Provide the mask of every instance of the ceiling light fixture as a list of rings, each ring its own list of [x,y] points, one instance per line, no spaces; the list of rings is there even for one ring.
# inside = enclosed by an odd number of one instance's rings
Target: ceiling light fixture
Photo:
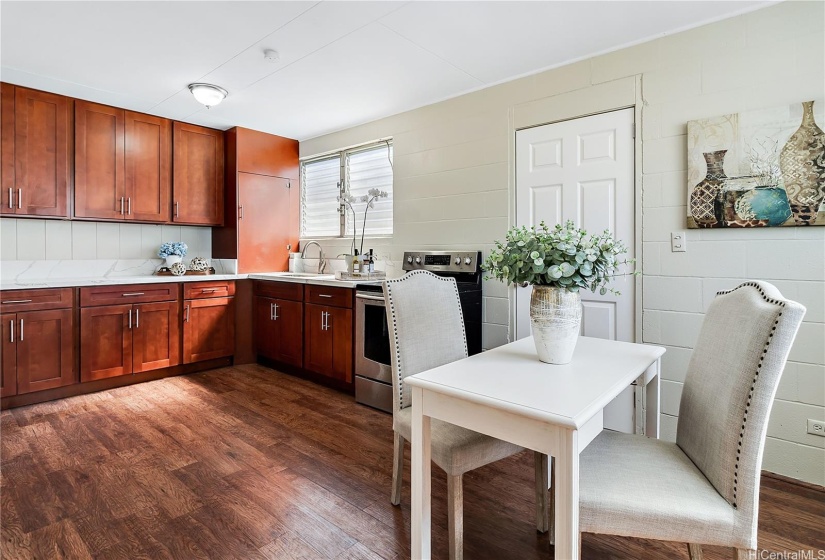
[[[198,102],[206,106],[208,109],[219,104],[228,94],[226,90],[218,86],[204,83],[193,83],[188,86],[190,91]]]

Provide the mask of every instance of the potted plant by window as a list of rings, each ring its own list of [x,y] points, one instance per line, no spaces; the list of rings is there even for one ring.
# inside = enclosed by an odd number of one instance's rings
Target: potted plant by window
[[[604,294],[608,291],[618,294],[616,290],[608,287],[615,277],[637,272],[620,273],[620,268],[633,264],[633,260],[619,260],[620,256],[627,253],[627,248],[607,230],[600,234],[588,235],[586,231],[576,227],[572,221],[567,221],[564,225],[558,224],[551,230],[543,221],[539,227],[514,227],[509,230],[504,243],[496,241],[495,247],[482,266],[493,278],[519,286],[533,285],[530,307],[531,327],[539,359],[543,362],[554,364],[570,363],[579,334],[581,318],[581,299],[578,291],[586,289]]]

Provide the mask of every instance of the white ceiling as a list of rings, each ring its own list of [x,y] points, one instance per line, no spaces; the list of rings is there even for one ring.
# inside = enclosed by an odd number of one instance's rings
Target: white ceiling
[[[223,129],[238,125],[302,140],[425,105],[523,75],[748,11],[772,3],[761,1],[658,2],[636,1],[563,2],[559,1],[369,2],[333,1],[311,2],[0,2],[0,80]],[[211,82],[229,90],[229,98],[209,111],[197,103],[186,88],[190,82]],[[263,50],[277,49],[281,59],[274,64],[264,60]]]

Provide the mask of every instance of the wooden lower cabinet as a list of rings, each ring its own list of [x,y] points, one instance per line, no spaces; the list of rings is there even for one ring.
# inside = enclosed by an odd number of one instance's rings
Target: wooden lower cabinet
[[[187,364],[200,361],[230,356],[234,354],[235,342],[234,337],[235,325],[234,298],[211,298],[187,300],[184,303],[183,332],[183,363]]]
[[[75,383],[74,357],[73,316],[71,309],[20,312],[15,314],[3,314],[3,374],[2,397],[54,388]]]
[[[302,302],[260,297],[255,297],[255,330],[256,350],[258,355],[286,364],[301,368],[303,360],[303,319],[304,311]]]
[[[134,305],[135,318],[132,333],[132,371],[136,373],[174,366],[180,364],[180,318],[178,302],[160,302]]]
[[[82,382],[136,373],[178,365],[180,361],[179,307],[177,301],[152,303],[115,305],[82,308],[80,323],[81,368],[80,377]]]
[[[305,307],[304,322],[304,369],[338,380],[352,383],[353,354],[353,326],[351,309],[312,304],[306,303]]]

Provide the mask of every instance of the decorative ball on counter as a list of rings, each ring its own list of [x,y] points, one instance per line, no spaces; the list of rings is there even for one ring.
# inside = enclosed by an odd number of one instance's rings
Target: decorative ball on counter
[[[173,264],[169,267],[169,270],[173,276],[182,276],[186,274],[186,266],[182,262],[178,262]]]
[[[194,257],[191,261],[189,266],[190,270],[202,272],[200,271],[206,271],[209,267],[209,263],[205,258],[201,257]]]

